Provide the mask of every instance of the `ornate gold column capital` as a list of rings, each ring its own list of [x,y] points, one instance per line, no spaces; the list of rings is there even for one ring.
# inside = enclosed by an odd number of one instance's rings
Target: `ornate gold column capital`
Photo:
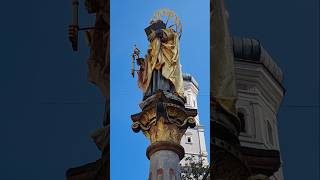
[[[184,107],[184,101],[179,102],[178,99],[174,99],[170,94],[165,94],[160,92],[145,100],[144,103],[146,103],[142,108],[142,112],[132,115],[131,118],[133,122],[132,127],[133,131],[137,133],[141,130],[148,139],[150,140],[151,144],[162,141],[172,142],[173,143],[180,144],[181,139],[188,127],[195,127],[196,123],[194,118],[197,114],[197,109],[188,109]]]

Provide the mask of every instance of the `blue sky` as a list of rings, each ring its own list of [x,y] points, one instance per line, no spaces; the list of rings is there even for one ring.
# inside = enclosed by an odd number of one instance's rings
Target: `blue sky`
[[[134,1],[130,0],[122,1],[111,0],[111,78],[111,171],[111,179],[134,179],[145,179],[148,177],[149,161],[146,156],[146,149],[149,144],[147,139],[141,132],[137,134],[131,130],[131,123],[130,115],[140,112],[138,104],[142,101],[142,95],[140,90],[137,86],[137,78],[133,79],[130,74],[131,62],[131,54],[133,50],[133,45],[136,44],[145,55],[148,44],[144,29],[147,26],[155,11],[164,8],[172,9],[180,18],[183,28],[183,32],[180,43],[181,52],[180,57],[183,72],[191,73],[196,79],[200,85],[199,95],[198,99],[200,122],[204,125],[205,129],[207,145],[209,151],[209,50],[209,1],[194,1],[190,0],[170,1],[158,1],[140,0]]]

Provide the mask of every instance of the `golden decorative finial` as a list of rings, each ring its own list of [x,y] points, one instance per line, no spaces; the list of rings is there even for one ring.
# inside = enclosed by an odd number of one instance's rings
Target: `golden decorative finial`
[[[134,65],[135,60],[139,58],[140,50],[136,47],[138,46],[134,45],[134,50],[132,56],[132,66],[131,73],[133,78],[134,76],[134,71],[135,71],[134,67],[135,63]]]

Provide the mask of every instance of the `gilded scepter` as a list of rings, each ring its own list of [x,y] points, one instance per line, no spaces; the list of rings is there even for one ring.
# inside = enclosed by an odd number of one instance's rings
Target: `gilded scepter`
[[[140,51],[136,46],[135,44],[134,46],[134,50],[132,56],[132,66],[131,73],[134,78],[134,74],[135,68],[134,70],[135,66],[135,60],[139,58]]]

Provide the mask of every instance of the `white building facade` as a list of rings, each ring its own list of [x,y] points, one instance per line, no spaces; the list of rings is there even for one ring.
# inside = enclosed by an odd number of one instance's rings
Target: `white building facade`
[[[202,158],[203,162],[204,165],[208,165],[208,153],[206,149],[204,130],[203,126],[201,126],[199,118],[199,114],[195,117],[196,123],[196,127],[192,128],[188,128],[185,134],[182,138],[180,144],[184,147],[185,151],[185,158],[180,161],[180,162],[183,166],[186,162],[185,159],[186,157],[190,157],[194,156],[197,161],[198,159],[196,158]],[[185,107],[191,109],[198,109],[197,100],[197,98],[199,90],[199,86],[196,80],[189,74],[183,74],[184,86],[184,91],[186,99],[186,102]]]
[[[254,149],[265,150],[274,150],[280,152],[279,140],[278,137],[277,114],[284,95],[285,91],[281,83],[283,78],[282,71],[267,52],[257,40],[244,38],[233,38],[233,49],[235,60],[235,70],[238,96],[237,105],[238,115],[240,119],[241,129],[240,135],[239,137],[241,146]],[[270,175],[270,180],[283,180],[282,168],[280,167],[278,171],[271,176]]]

